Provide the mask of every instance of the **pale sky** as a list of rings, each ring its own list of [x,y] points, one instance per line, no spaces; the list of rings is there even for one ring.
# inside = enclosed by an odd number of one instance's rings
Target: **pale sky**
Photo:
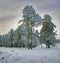
[[[60,20],[59,22],[60,18],[60,0],[0,0],[0,34],[4,34],[8,32],[11,28],[16,29],[18,26],[18,22],[22,17],[22,11],[24,7],[24,6],[28,5],[32,5],[38,15],[39,14],[42,18],[45,14],[49,14],[52,18],[53,23],[56,25],[57,34],[57,38],[59,38],[60,40]]]

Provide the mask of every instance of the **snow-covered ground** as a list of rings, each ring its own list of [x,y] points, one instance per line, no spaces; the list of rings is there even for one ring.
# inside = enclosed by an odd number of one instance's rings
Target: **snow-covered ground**
[[[60,63],[60,48],[49,48],[51,49],[45,48],[34,48],[31,50],[26,49],[28,48],[12,48],[0,47],[0,63]]]

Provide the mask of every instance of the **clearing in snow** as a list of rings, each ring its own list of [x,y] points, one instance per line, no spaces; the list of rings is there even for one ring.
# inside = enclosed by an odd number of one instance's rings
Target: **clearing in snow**
[[[60,49],[58,48],[49,48],[51,49],[45,48],[34,48],[31,50],[30,50],[26,48],[12,48],[0,47],[0,63],[60,63]]]

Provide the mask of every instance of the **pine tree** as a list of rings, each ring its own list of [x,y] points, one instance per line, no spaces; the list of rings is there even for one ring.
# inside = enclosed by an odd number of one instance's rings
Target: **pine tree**
[[[3,44],[2,41],[3,43],[3,38],[1,34],[0,36],[0,46],[4,45]]]
[[[56,40],[55,36],[56,34],[54,31],[54,29],[57,27],[52,23],[51,19],[52,20],[51,16],[47,15],[45,15],[43,21],[42,22],[42,26],[43,24],[42,28],[40,32],[40,41],[41,43],[45,43],[47,48],[50,48],[50,45],[53,45]]]
[[[9,33],[8,31],[8,38],[10,45],[10,47],[13,47],[14,35],[14,30],[12,29],[11,28]]]
[[[27,40],[27,44],[28,48],[32,48],[32,35],[33,27],[36,26],[37,26],[37,24],[41,22],[41,17],[37,14],[36,13],[33,7],[32,6],[28,6],[28,5],[24,7],[23,12],[23,20],[20,20],[19,23],[22,22],[25,24],[26,28],[26,32],[27,32],[26,36]],[[30,45],[31,45],[31,46],[30,47]]]
[[[26,33],[25,30],[24,25],[22,24],[19,26],[18,27],[15,31],[14,40],[14,46],[19,47],[25,47],[25,43],[26,39],[24,38]],[[23,38],[22,39],[22,37],[23,37]]]

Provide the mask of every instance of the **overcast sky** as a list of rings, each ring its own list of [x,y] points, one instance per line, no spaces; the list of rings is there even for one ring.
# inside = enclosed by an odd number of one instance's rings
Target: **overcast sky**
[[[24,6],[28,5],[32,5],[36,12],[38,14],[42,17],[46,14],[50,14],[48,15],[52,16],[53,20],[52,18],[53,23],[56,25],[57,35],[58,33],[57,38],[60,38],[60,0],[0,0],[0,34],[5,34],[6,33],[12,28],[16,29],[18,25],[18,21],[22,18],[22,11],[24,7]]]

